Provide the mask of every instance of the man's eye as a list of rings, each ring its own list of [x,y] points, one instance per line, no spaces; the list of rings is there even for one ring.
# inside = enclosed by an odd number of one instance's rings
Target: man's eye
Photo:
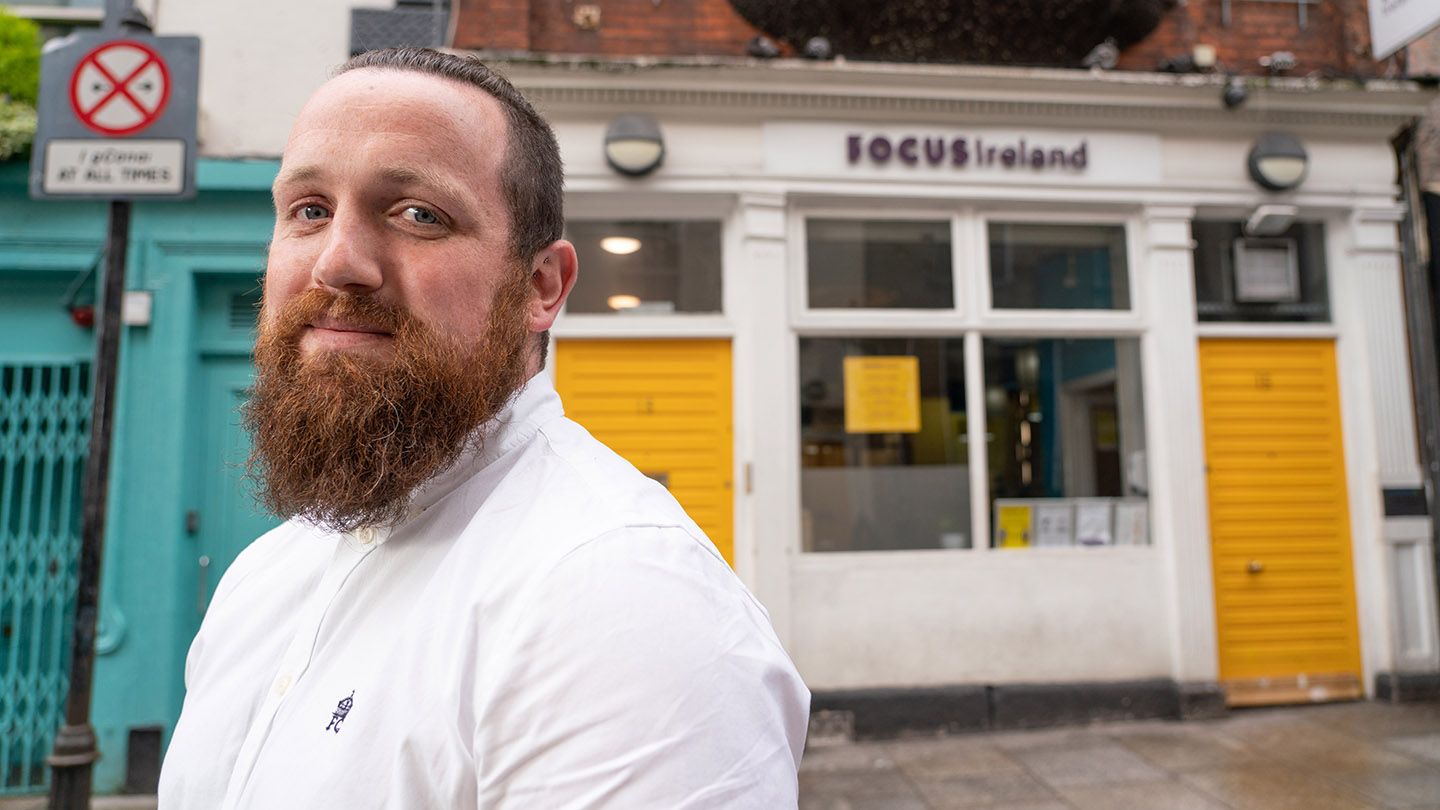
[[[325,207],[317,204],[309,204],[302,207],[298,212],[299,218],[304,221],[313,221],[323,219],[328,217],[330,213]]]
[[[427,225],[439,224],[441,219],[432,211],[426,208],[418,206],[409,206],[404,210],[403,215],[405,218],[418,224]]]

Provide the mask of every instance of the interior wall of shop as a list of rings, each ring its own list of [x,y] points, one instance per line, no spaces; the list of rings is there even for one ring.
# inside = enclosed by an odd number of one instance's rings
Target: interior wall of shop
[[[150,324],[123,327],[106,537],[92,717],[102,755],[94,768],[97,793],[115,792],[124,785],[129,729],[161,726],[167,739],[183,700],[184,657],[198,624],[196,562],[192,539],[185,530],[185,512],[194,507],[194,449],[198,443],[197,381],[197,281],[207,278],[259,279],[273,219],[267,191],[278,165],[272,162],[201,161],[198,174],[201,191],[194,204],[137,203],[134,208],[127,259],[127,289],[149,291],[154,297]],[[27,199],[25,164],[0,165],[0,263],[15,268],[17,255],[27,255],[22,267],[79,275],[103,246],[106,208],[98,202],[35,202]],[[69,320],[57,300],[52,317]]]

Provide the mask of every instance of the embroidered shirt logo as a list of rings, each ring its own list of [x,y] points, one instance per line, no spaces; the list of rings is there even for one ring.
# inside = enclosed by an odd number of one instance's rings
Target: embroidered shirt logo
[[[353,705],[353,697],[354,693],[352,689],[350,696],[342,699],[338,702],[336,709],[332,714],[331,722],[325,728],[326,731],[333,731],[338,734],[341,725],[347,717]]]

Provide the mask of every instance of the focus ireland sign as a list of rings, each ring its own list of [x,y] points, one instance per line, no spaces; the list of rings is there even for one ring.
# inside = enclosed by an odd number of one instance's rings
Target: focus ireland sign
[[[30,175],[31,198],[182,199],[194,196],[198,97],[199,37],[81,33],[61,40],[43,53],[37,131]]]

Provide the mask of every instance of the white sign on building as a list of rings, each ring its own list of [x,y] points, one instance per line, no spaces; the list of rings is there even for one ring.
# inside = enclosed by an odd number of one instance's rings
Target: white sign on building
[[[1440,24],[1440,3],[1433,0],[1370,0],[1369,10],[1373,55],[1377,60],[1386,58],[1426,32]]]

